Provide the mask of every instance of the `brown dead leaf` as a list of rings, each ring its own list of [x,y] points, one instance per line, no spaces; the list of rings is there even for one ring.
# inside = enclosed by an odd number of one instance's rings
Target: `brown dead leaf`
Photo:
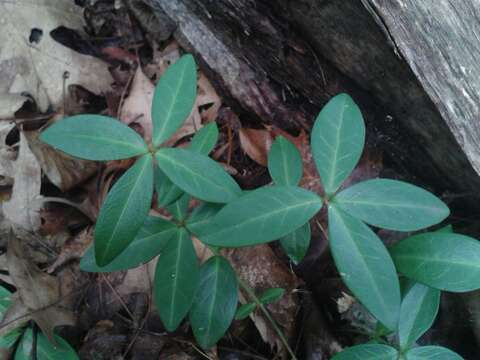
[[[231,262],[238,276],[245,281],[247,285],[251,288],[258,294],[269,288],[276,287],[281,287],[285,289],[285,295],[277,302],[266,306],[288,340],[293,334],[295,317],[299,309],[299,303],[295,293],[296,288],[300,285],[300,280],[285,265],[274,253],[272,249],[265,244],[253,247],[225,250],[224,254]],[[282,349],[282,344],[276,333],[271,327],[270,323],[266,320],[262,314],[254,312],[251,316],[264,341],[269,344],[272,348]]]
[[[15,225],[27,231],[36,231],[40,225],[40,220],[41,198],[40,194],[41,184],[41,168],[35,156],[30,148],[25,134],[21,130],[20,134],[19,151],[18,157],[14,164],[14,182],[11,199],[3,204],[3,211],[5,218]]]
[[[144,73],[140,67],[138,67],[134,76],[128,97],[125,100],[119,113],[119,117],[121,121],[128,125],[134,122],[140,124],[143,130],[144,138],[148,141],[150,141],[152,137],[152,129],[151,106],[154,90],[154,86],[148,77]]]
[[[98,170],[98,165],[96,162],[77,159],[68,156],[61,152],[54,149],[38,140],[38,131],[24,132],[29,144],[29,147],[36,157],[44,173],[52,183],[64,192],[71,189],[91,176]]]
[[[262,130],[246,128],[241,128],[239,132],[240,143],[241,147],[246,154],[252,159],[259,164],[266,167],[268,164],[268,153],[273,142],[274,138],[272,132],[266,129]]]
[[[7,258],[9,272],[17,289],[18,299],[14,304],[21,313],[30,313],[31,318],[35,321],[45,335],[54,343],[53,331],[55,327],[63,325],[74,325],[75,321],[74,314],[60,306],[62,298],[58,279],[43,272],[32,262],[31,262],[26,255],[25,245],[11,233],[8,245]],[[27,310],[22,309],[22,304]]]

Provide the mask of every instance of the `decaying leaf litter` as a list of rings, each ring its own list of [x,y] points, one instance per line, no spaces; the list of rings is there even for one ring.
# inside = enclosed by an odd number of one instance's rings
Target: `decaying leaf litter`
[[[197,347],[190,333],[184,327],[172,334],[166,332],[152,303],[152,282],[156,259],[133,270],[93,275],[79,271],[79,260],[91,244],[96,217],[107,192],[123,172],[131,165],[130,161],[112,161],[102,166],[92,162],[73,159],[46,146],[37,140],[40,129],[68,115],[94,113],[117,117],[148,140],[152,137],[150,107],[154,86],[166,68],[185,52],[170,36],[173,29],[152,26],[147,13],[131,4],[127,6],[120,1],[97,1],[81,7],[68,0],[41,0],[34,4],[24,1],[0,3],[0,21],[6,30],[0,36],[0,145],[0,169],[2,192],[0,283],[14,291],[13,304],[0,323],[0,335],[15,325],[33,322],[51,339],[54,329],[78,350],[80,358],[181,359],[212,358],[265,359],[286,357],[280,341],[262,314],[256,310],[247,320],[235,322],[222,342],[207,353]],[[280,302],[267,306],[274,318],[299,352],[312,359],[327,358],[341,349],[346,332],[367,333],[374,331],[370,315],[350,296],[333,269],[325,238],[325,214],[321,214],[311,221],[312,239],[304,260],[297,264],[282,253],[276,243],[249,248],[224,251],[241,278],[259,294],[266,288],[281,287],[287,290]],[[220,127],[220,141],[211,154],[246,189],[272,182],[266,169],[268,152],[275,138],[282,135],[292,141],[301,153],[304,164],[301,185],[318,193],[323,193],[311,155],[307,133],[301,129],[280,129],[268,124],[258,125],[254,120],[231,109],[228,99],[222,99],[205,73],[200,72],[195,106],[184,126],[173,137],[171,145],[187,146],[192,135],[213,120]],[[381,151],[372,140],[362,158],[361,164],[347,182],[351,183],[378,176],[383,170]],[[204,262],[213,254],[198,240],[195,250],[200,261]],[[164,217],[171,216],[154,202],[149,214]],[[188,206],[193,209],[198,204],[192,200]]]

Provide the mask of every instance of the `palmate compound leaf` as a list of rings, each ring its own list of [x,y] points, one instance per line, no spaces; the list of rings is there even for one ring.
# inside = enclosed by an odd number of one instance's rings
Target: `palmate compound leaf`
[[[169,331],[174,331],[185,317],[190,309],[198,282],[198,263],[195,251],[189,233],[184,229],[178,228],[177,232],[164,248],[158,260],[155,274],[154,285],[154,295],[155,303],[165,328]]]
[[[344,282],[360,302],[385,326],[391,330],[396,330],[400,309],[400,288],[395,268],[387,250],[380,239],[369,227],[359,220],[338,209],[333,204],[328,207],[329,233],[330,247],[337,268]]]
[[[437,289],[455,292],[463,292],[480,289],[480,241],[463,235],[452,233],[432,232],[412,236],[397,243],[389,249],[396,267],[399,272],[412,279]]]
[[[421,347],[413,348],[406,353],[405,358],[407,360],[464,360],[461,356],[446,348],[438,346],[423,346]]]
[[[148,152],[148,147],[140,135],[130,128],[117,120],[109,117],[98,115],[76,115],[65,119],[50,126],[40,134],[40,140],[63,152],[78,158],[99,161],[124,159],[144,154]]]
[[[270,186],[257,189],[232,201],[223,207],[212,220],[209,226],[203,227],[200,232],[196,234],[202,242],[211,245],[226,247],[238,247],[254,245],[275,240],[286,235],[304,224],[319,211],[322,205],[322,200],[315,194],[302,188],[291,186]]]
[[[155,88],[152,105],[153,137],[153,144],[158,147],[171,136],[182,124],[191,112],[196,99],[197,85],[196,65],[194,59],[191,55],[187,54],[182,57],[165,71]]]
[[[153,192],[153,160],[151,154],[146,154],[138,159],[134,165],[117,181],[108,194],[106,199],[100,211],[95,228],[94,236],[95,244],[95,256],[97,265],[102,266],[106,266],[126,248],[133,240],[144,223],[150,209]]]
[[[398,354],[397,350],[392,347],[386,345],[378,344],[363,344],[350,347],[335,355],[332,359],[333,360],[398,360]]]
[[[404,182],[387,179],[373,179],[358,183],[344,190],[335,196],[333,200],[338,207],[351,215],[377,227],[400,231],[414,231],[434,225],[445,219],[449,214],[449,209],[443,202],[432,194],[416,186]]]
[[[343,182],[350,174],[356,165],[362,153],[365,140],[365,127],[362,115],[360,110],[351,97],[346,94],[339,94],[329,101],[323,108],[315,121],[311,137],[311,145],[313,157],[326,193],[329,195],[333,195]]]
[[[294,186],[298,184],[303,174],[303,165],[301,155],[295,145],[282,136],[278,136],[272,145],[268,157],[268,169],[271,177],[277,185],[290,185]]]
[[[440,291],[416,282],[406,293],[402,300],[398,328],[398,336],[401,349],[407,349],[413,345],[432,325],[437,315],[440,301]]]
[[[173,183],[161,169],[155,164],[155,189],[157,193],[157,202],[160,207],[164,207],[170,205],[179,199],[184,194],[183,190]],[[203,155],[208,155],[213,149],[218,139],[218,126],[213,122],[201,128],[192,138],[189,149]]]
[[[227,260],[220,256],[213,256],[201,266],[200,271],[199,285],[190,312],[189,316],[195,338],[202,348],[209,348],[215,344],[226,332],[232,321],[236,312],[238,299],[238,282],[234,271]]]
[[[58,346],[55,346],[49,342],[47,338],[39,331],[37,335],[36,351],[37,355],[37,360],[79,360],[78,356],[73,348],[64,339],[57,335],[55,335],[55,340]],[[32,359],[33,333],[31,328],[28,328],[23,335],[21,340],[15,353],[15,360],[28,360]]]
[[[158,255],[169,240],[174,236],[178,229],[176,225],[171,222],[158,217],[148,216],[145,222],[132,242],[114,260],[102,268],[96,264],[94,246],[90,247],[82,258],[80,265],[80,270],[88,272],[109,272],[125,270],[137,267],[149,261],[154,257]]]
[[[304,257],[310,245],[311,235],[311,229],[310,224],[311,223],[307,222],[299,228],[283,237],[279,240],[282,247],[293,263],[299,264]]]
[[[221,165],[208,157],[190,150],[178,148],[162,148],[156,152],[156,159],[158,164],[161,169],[170,179],[174,183],[180,188],[194,197],[204,201],[218,203],[226,203],[238,197],[241,193],[241,189],[229,174],[223,169]]]

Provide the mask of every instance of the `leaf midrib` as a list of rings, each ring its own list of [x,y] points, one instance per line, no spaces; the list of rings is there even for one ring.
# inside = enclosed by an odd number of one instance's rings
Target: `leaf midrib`
[[[337,218],[339,218],[343,227],[346,231],[349,237],[351,242],[355,247],[357,253],[361,254],[360,258],[363,265],[367,270],[368,277],[374,285],[374,289],[376,294],[382,305],[383,311],[384,314],[388,314],[390,310],[389,306],[385,302],[383,296],[381,296],[382,292],[379,290],[378,284],[375,280],[372,275],[369,267],[357,244],[354,240],[349,228],[345,223],[343,218],[338,210],[334,209],[337,213]]]
[[[215,276],[214,285],[212,293],[212,297],[213,299],[210,304],[208,314],[208,319],[206,329],[206,334],[208,340],[212,334],[210,334],[211,330],[211,325],[213,317],[212,315],[215,308],[215,305],[217,301],[219,272],[220,263],[219,259],[215,259],[215,265],[214,263],[215,269]]]
[[[178,283],[179,271],[178,272],[182,252],[185,233],[183,231],[179,231],[179,235],[177,240],[178,244],[176,248],[175,271],[174,270],[175,275],[173,281],[172,288],[172,295],[170,303],[170,309],[169,324],[172,325],[173,319],[176,311],[174,311],[176,303],[176,299]]]
[[[96,136],[80,134],[74,134],[73,136],[71,132],[57,132],[56,136],[66,135],[70,138],[74,138],[94,140],[98,140],[97,143],[112,145],[119,145],[123,147],[137,150],[146,151],[148,150],[146,146],[141,146],[143,147],[136,146],[129,142],[126,142],[114,139],[110,137]],[[51,144],[55,147],[58,147],[54,144]]]
[[[340,116],[339,126],[335,135],[335,140],[337,145],[334,149],[333,158],[331,164],[332,164],[331,169],[329,176],[328,182],[325,187],[327,192],[332,192],[335,190],[333,184],[336,176],[337,166],[337,161],[340,145],[340,135],[344,122],[344,116],[346,108],[346,100],[343,100],[342,106],[342,110]]]

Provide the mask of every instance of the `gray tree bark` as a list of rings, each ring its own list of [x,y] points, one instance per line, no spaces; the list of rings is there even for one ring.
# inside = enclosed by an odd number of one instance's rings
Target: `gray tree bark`
[[[479,110],[480,92],[480,61],[479,1],[417,0],[280,0],[276,2],[265,0],[148,0],[162,22],[170,22],[175,29],[174,36],[184,48],[195,54],[201,65],[223,94],[244,118],[273,123],[284,128],[310,128],[319,109],[330,97],[342,91],[350,93],[360,105],[366,117],[369,133],[387,152],[391,160],[418,178],[419,182],[432,184],[439,190],[468,195],[465,201],[478,208],[476,194],[480,184],[480,140]]]

